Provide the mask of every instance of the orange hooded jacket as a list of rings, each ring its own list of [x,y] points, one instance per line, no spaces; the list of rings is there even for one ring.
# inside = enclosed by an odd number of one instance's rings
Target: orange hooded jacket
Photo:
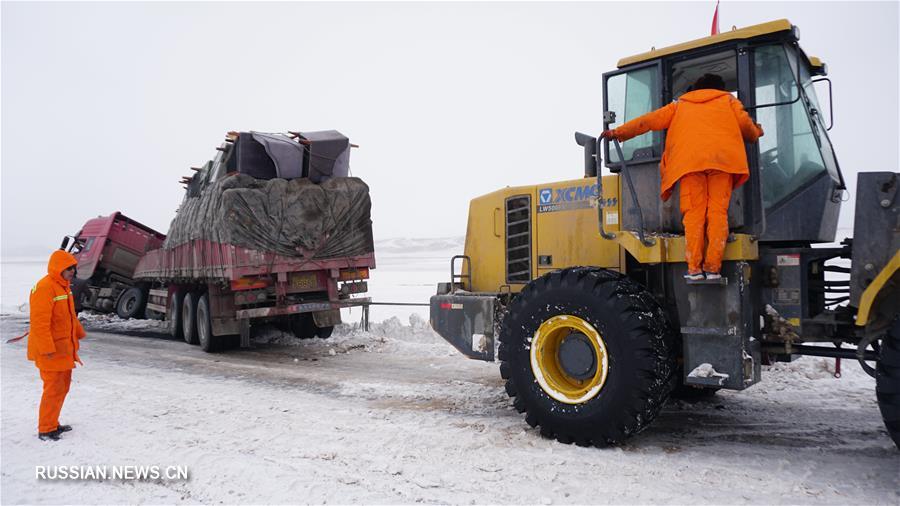
[[[76,315],[73,296],[69,283],[61,275],[64,270],[77,264],[75,257],[65,251],[57,250],[51,255],[48,265],[48,275],[37,282],[30,294],[30,327],[27,346],[27,356],[41,371],[64,371],[73,369],[76,362],[82,364],[78,356],[79,342],[86,334]]]
[[[702,89],[686,93],[677,100],[661,108],[634,119],[613,130],[613,135],[621,142],[651,130],[668,129],[664,151],[660,165],[661,177],[661,198],[668,201],[675,183],[686,174],[711,169],[733,174],[735,188],[745,183],[749,176],[748,165],[743,141],[754,142],[763,134],[762,129],[754,123],[739,101],[728,92],[712,89]]]

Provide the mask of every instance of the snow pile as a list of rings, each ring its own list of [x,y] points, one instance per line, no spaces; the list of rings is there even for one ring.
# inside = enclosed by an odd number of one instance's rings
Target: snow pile
[[[717,372],[711,364],[707,363],[703,363],[698,366],[689,373],[687,377],[702,378],[720,378],[719,383],[721,384],[724,380],[729,378],[728,374],[721,373]]]
[[[82,311],[79,316],[83,326],[90,331],[92,329],[113,332],[129,332],[142,331],[168,333],[167,322],[162,320],[144,319],[123,319],[114,313],[97,313],[90,311]]]
[[[371,323],[368,331],[363,330],[359,323],[344,323],[335,327],[333,335],[329,338],[298,339],[289,331],[285,331],[274,325],[265,325],[253,330],[252,340],[256,343],[304,348],[313,351],[317,350],[324,351],[330,355],[350,352],[356,350],[375,353],[394,353],[408,355],[412,354],[427,356],[451,356],[458,353],[430,328],[430,324],[418,314],[413,313],[408,316],[409,325],[405,325],[396,317],[392,317],[380,323]]]

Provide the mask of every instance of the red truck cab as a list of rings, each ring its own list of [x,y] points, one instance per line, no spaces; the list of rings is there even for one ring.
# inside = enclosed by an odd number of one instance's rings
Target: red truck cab
[[[89,219],[74,237],[69,250],[78,261],[76,279],[73,286],[77,309],[90,309],[101,312],[118,311],[122,317],[142,317],[147,287],[143,287],[133,279],[134,270],[141,258],[147,251],[159,248],[163,243],[166,236],[116,211],[108,216]],[[122,296],[132,288],[143,291],[143,297],[138,297],[138,304],[124,304]]]

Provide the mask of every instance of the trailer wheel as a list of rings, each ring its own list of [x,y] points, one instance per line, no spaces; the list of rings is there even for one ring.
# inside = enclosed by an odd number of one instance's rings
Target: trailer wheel
[[[600,446],[616,444],[644,429],[658,414],[674,385],[675,359],[675,335],[663,309],[643,287],[620,274],[602,269],[581,267],[552,272],[529,283],[512,302],[501,324],[499,356],[507,393],[513,398],[516,410],[526,413],[526,422],[533,427],[540,426],[541,435],[566,443]]]
[[[183,328],[183,318],[182,307],[184,299],[184,292],[177,290],[172,293],[169,302],[169,307],[166,316],[168,323],[169,332],[172,337],[177,339],[181,339],[184,337]]]
[[[885,425],[889,434],[896,446],[900,449],[900,317],[896,317],[893,322],[888,332],[882,341],[879,359],[876,368],[876,395]]]
[[[190,292],[184,293],[182,307],[182,331],[184,339],[188,344],[195,345],[199,344],[197,333],[197,320],[196,315],[198,297],[196,292]]]
[[[221,351],[223,347],[223,337],[213,335],[212,331],[210,307],[208,294],[204,293],[199,299],[197,304],[196,315],[197,336],[200,346],[204,351],[212,353]]]
[[[297,339],[310,339],[316,337],[317,333],[317,328],[310,313],[298,313],[290,316],[289,324],[291,331]]]
[[[128,319],[135,318],[139,319],[144,317],[144,310],[146,306],[146,292],[139,287],[131,287],[124,292],[118,299],[116,306],[116,312],[119,317],[123,319]]]

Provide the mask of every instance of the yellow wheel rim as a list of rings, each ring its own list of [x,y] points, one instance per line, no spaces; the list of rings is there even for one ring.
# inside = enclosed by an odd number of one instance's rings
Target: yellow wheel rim
[[[600,334],[591,324],[579,317],[570,315],[558,315],[544,321],[534,335],[531,344],[530,354],[532,371],[538,383],[545,392],[557,401],[568,404],[581,404],[593,398],[602,390],[608,372],[608,357],[605,344]],[[583,343],[585,339],[593,353],[594,360],[593,373],[580,378],[565,369],[561,360],[560,352],[564,343],[574,333],[582,334],[575,336]]]

